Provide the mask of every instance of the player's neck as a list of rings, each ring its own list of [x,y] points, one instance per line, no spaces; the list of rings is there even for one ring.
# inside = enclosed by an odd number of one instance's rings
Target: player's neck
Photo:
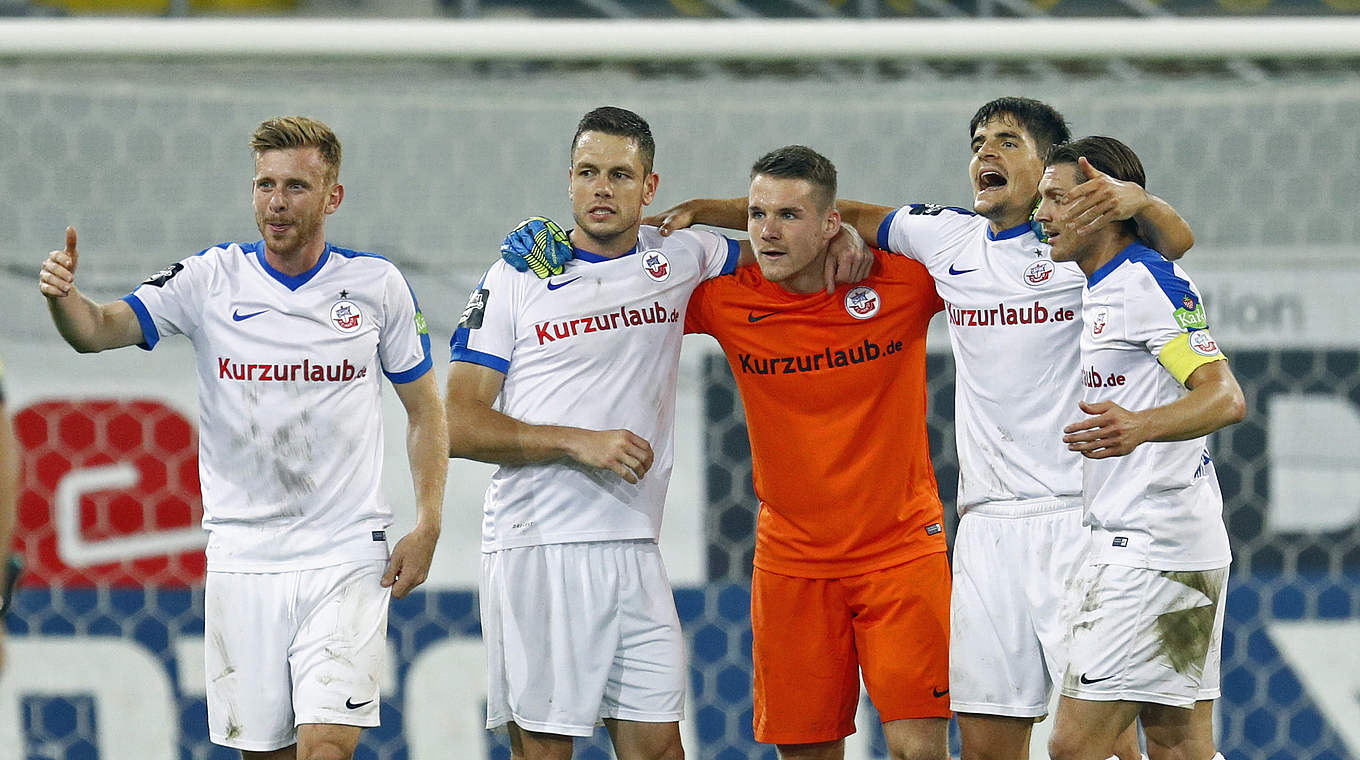
[[[639,226],[635,225],[629,229],[607,238],[600,238],[590,235],[579,227],[572,229],[568,235],[573,247],[581,249],[605,258],[616,258],[628,253],[637,247]]]
[[[1089,253],[1076,259],[1077,264],[1088,278],[1105,265],[1114,259],[1117,255],[1136,240],[1133,236],[1118,230],[1107,229],[1093,233],[1102,237],[1092,245]]]
[[[1025,223],[1029,221],[1030,216],[1028,211],[1016,211],[1002,216],[989,218],[989,228],[992,234],[995,235]]]
[[[266,244],[265,249],[265,260],[272,268],[285,275],[296,276],[306,273],[316,266],[326,248],[325,239],[317,239],[293,251],[281,254],[275,251]]]
[[[825,251],[805,267],[792,275],[775,283],[785,291],[793,294],[804,295],[815,293],[825,290],[824,269],[825,271],[827,253]]]

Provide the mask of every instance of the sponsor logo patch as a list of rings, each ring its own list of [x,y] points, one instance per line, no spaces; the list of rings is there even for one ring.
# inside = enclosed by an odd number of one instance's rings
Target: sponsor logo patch
[[[1202,304],[1198,304],[1191,307],[1178,309],[1173,312],[1173,317],[1178,325],[1183,329],[1190,330],[1201,330],[1207,327],[1207,317]],[[1194,304],[1193,298],[1186,296],[1183,303]]]
[[[163,287],[166,283],[184,269],[183,264],[177,262],[153,274],[144,281],[143,284],[159,287]]]
[[[489,300],[489,289],[477,289],[471,294],[459,321],[458,328],[477,329],[482,326],[486,307]]]

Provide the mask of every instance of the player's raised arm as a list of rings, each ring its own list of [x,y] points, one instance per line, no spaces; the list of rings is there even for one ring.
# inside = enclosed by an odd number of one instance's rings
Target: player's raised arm
[[[1239,385],[1226,361],[1213,361],[1197,368],[1186,380],[1188,394],[1169,404],[1141,411],[1129,411],[1110,401],[1080,402],[1082,411],[1092,416],[1066,427],[1063,439],[1070,449],[1093,459],[1126,455],[1145,442],[1189,440],[1203,436],[1242,420],[1245,414],[1245,400]]]
[[[137,344],[143,341],[142,328],[131,307],[121,300],[99,305],[81,293],[75,285],[75,277],[78,261],[77,236],[73,227],[67,227],[64,249],[51,251],[40,269],[39,288],[46,298],[53,321],[62,337],[79,352],[88,353]]]
[[[1170,204],[1147,191],[1137,183],[1120,181],[1092,167],[1085,157],[1080,157],[1078,165],[1085,179],[1066,195],[1071,204],[1069,213],[1078,234],[1086,234],[1108,223],[1132,219],[1137,223],[1139,236],[1151,247],[1170,260],[1180,259],[1194,244],[1194,235],[1189,225]]]
[[[449,456],[507,465],[533,464],[568,458],[588,466],[610,470],[631,483],[635,483],[646,474],[653,461],[653,450],[648,442],[630,431],[622,429],[596,431],[566,426],[529,424],[510,417],[492,408],[504,380],[504,374],[498,370],[472,363],[455,361],[450,365],[445,403],[449,433]]]
[[[395,545],[381,584],[391,586],[394,598],[402,598],[427,578],[436,544],[441,532],[443,500],[448,466],[447,450],[448,442],[446,419],[433,371],[429,371],[412,382],[393,384],[407,414],[408,422],[406,443],[417,508],[417,522],[413,529]]]

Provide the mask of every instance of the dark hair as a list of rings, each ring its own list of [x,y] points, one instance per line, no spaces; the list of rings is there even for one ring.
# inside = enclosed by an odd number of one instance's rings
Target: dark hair
[[[1118,180],[1135,183],[1141,187],[1146,187],[1145,170],[1139,158],[1131,148],[1115,138],[1104,136],[1088,136],[1056,146],[1048,154],[1045,165],[1066,164],[1077,164],[1079,158],[1085,157],[1093,168]],[[1123,221],[1125,231],[1137,235],[1137,223],[1133,219]]]
[[[762,175],[786,179],[799,179],[807,181],[816,189],[820,206],[826,208],[834,204],[837,190],[837,172],[833,163],[824,156],[812,149],[801,145],[789,145],[767,153],[755,162],[751,169],[751,178]]]
[[[644,166],[644,172],[651,173],[655,154],[655,143],[649,124],[639,115],[629,110],[612,106],[603,106],[592,110],[584,115],[579,122],[571,144],[571,150],[573,154],[580,137],[584,132],[591,131],[633,139],[637,144]]]
[[[986,103],[977,110],[969,124],[969,139],[971,140],[978,127],[995,118],[1008,116],[1022,126],[1036,142],[1039,155],[1045,155],[1055,146],[1066,142],[1072,138],[1066,119],[1052,106],[1037,100],[1021,97],[1001,97]]]

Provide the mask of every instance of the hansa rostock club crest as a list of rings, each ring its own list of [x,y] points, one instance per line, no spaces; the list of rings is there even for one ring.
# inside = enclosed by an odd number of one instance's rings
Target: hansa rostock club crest
[[[666,280],[669,275],[669,262],[667,257],[658,250],[648,250],[642,253],[642,263],[644,271],[651,280],[658,282]]]
[[[343,333],[353,333],[361,327],[362,321],[362,313],[356,304],[348,300],[340,300],[333,305],[330,314],[331,320],[336,329]]]
[[[867,319],[873,316],[879,311],[881,302],[879,295],[874,289],[867,286],[858,286],[848,291],[844,299],[844,305],[847,312],[856,319]]]

